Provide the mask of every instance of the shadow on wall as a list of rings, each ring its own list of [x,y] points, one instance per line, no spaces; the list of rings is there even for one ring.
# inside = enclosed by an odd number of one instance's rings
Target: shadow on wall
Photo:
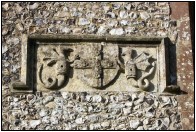
[[[177,87],[177,66],[176,51],[176,45],[172,43],[170,39],[168,38],[166,38],[169,45],[168,47],[169,57],[168,55],[169,59],[169,65],[168,63],[169,72],[169,86],[167,90],[168,92],[173,93],[179,95],[183,94],[187,94],[187,92],[186,91],[182,91],[178,85]]]
[[[193,66],[194,68],[195,66],[195,41],[194,36],[195,38],[195,31],[194,33],[195,29],[195,25],[194,25],[195,23],[194,19],[195,15],[195,11],[194,6],[195,8],[195,3],[193,2],[189,2],[189,7],[190,21],[191,36],[192,50],[193,62]],[[195,70],[193,67],[194,72]]]
[[[167,37],[167,41],[169,45],[168,47],[169,57],[168,55],[169,59],[169,81],[170,79],[169,84],[172,85],[177,85],[177,67],[176,52],[176,45],[172,43],[170,39],[168,38]]]

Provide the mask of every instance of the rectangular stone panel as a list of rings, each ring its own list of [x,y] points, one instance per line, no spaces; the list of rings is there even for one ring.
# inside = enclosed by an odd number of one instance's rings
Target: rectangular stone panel
[[[21,80],[12,84],[12,92],[19,92],[48,91],[54,90],[65,91],[136,91],[163,92],[163,91],[167,85],[168,73],[167,54],[167,43],[165,38],[154,38],[153,37],[145,38],[140,37],[136,38],[125,36],[127,37],[107,36],[93,36],[89,35],[81,36],[77,36],[45,35],[34,35],[28,36],[24,35],[22,43],[22,57]]]

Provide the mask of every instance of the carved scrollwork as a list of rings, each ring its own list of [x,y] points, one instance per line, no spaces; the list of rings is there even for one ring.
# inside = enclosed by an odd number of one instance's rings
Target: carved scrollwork
[[[145,73],[140,79],[139,77],[138,83],[138,87],[142,89],[143,90],[147,91],[149,86],[149,84],[150,84],[148,79],[144,79],[146,78],[152,74],[155,68],[156,64],[154,61],[152,64],[153,67],[148,71],[150,72]],[[144,80],[145,84],[143,86],[143,82]]]
[[[122,53],[122,56],[124,56],[124,64],[120,61],[118,61],[123,69],[124,69],[127,80],[131,79],[135,81],[132,81],[137,83],[133,84],[134,87],[138,87],[143,90],[147,91],[149,87],[150,82],[148,81],[150,80],[146,78],[151,75],[154,72],[156,65],[155,61],[154,63],[153,61],[151,65],[149,62],[149,59],[153,57],[147,54],[148,53],[143,52],[140,54],[134,57],[133,56],[133,49],[129,48],[128,47],[126,51]],[[138,80],[137,76],[137,71],[139,70],[144,71],[144,72]],[[150,67],[151,67],[149,71],[147,73],[146,69]]]
[[[116,36],[73,35],[38,35],[34,34],[29,36],[25,35],[22,36],[21,76],[20,81],[13,82],[10,87],[12,91],[19,92],[49,91],[49,90],[72,91],[95,91],[98,89],[105,91],[137,91],[141,89],[150,92],[167,92],[174,88],[174,92],[176,87],[167,85],[170,83],[169,72],[169,68],[168,64],[169,60],[169,38],[153,37],[146,37]]]
[[[109,84],[117,75],[121,67],[122,71],[123,70],[128,81],[131,80],[131,85],[134,87],[139,88],[143,90],[148,90],[150,83],[149,77],[153,72],[155,70],[156,64],[154,61],[148,62],[153,57],[148,54],[140,51],[139,55],[132,53],[138,51],[129,48],[125,51],[119,56],[119,46],[113,46],[114,52],[109,51],[110,47],[106,45],[93,44],[91,45],[87,45],[86,49],[89,48],[87,52],[83,52],[83,49],[78,48],[75,52],[75,56],[71,62],[68,58],[68,53],[74,50],[67,48],[61,48],[60,46],[57,48],[51,48],[42,53],[45,54],[40,61],[42,62],[38,70],[39,78],[42,86],[48,89],[57,88],[61,87],[67,79],[65,77],[68,73],[71,67],[76,70],[75,74],[77,74],[77,79],[79,79],[83,82],[91,87],[100,89]],[[122,57],[124,60],[122,63],[118,57]],[[139,76],[138,73],[139,71],[142,71]]]
[[[57,48],[53,48],[52,50],[46,51],[45,56],[42,60],[42,64],[40,66],[38,70],[39,77],[40,83],[41,81],[42,86],[48,89],[56,88],[61,87],[64,83],[66,78],[65,77],[66,73],[67,74],[69,68],[69,64],[70,62],[67,55],[66,57],[64,53],[65,52],[69,52],[73,51],[72,49],[68,48],[67,49],[59,47]],[[46,70],[45,75],[43,75],[43,70]],[[47,56],[48,53],[46,52],[50,52],[51,55],[49,56]],[[49,74],[50,72],[54,73],[53,75]],[[42,77],[45,76],[45,78]],[[51,71],[52,70],[54,71]]]

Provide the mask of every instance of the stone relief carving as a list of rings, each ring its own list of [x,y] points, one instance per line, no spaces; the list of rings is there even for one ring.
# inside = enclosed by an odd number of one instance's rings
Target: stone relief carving
[[[49,48],[45,47],[42,49],[42,53],[44,54],[43,58],[41,59],[42,63],[38,69],[39,78],[38,78],[42,85],[44,87],[48,89],[56,88],[61,87],[64,83],[66,79],[65,77],[68,72],[69,68],[69,64],[70,62],[68,58],[68,56],[66,56],[64,52],[72,52],[73,50],[69,48],[61,48],[60,46],[57,48]],[[43,73],[44,69],[46,71]],[[51,73],[53,74],[50,74]]]
[[[133,84],[133,86],[141,88],[143,90],[149,90],[147,89],[149,86],[149,80],[147,79],[146,78],[152,74],[155,69],[156,62],[152,62],[152,64],[149,63],[149,59],[153,57],[144,51],[140,54],[134,57],[133,53],[133,49],[131,48],[127,48],[127,49],[123,54],[122,52],[122,56],[124,56],[124,65],[123,63],[119,61],[121,66],[125,71],[125,75],[127,79],[128,80],[132,80]],[[138,80],[137,78],[137,70],[141,70],[145,72]],[[146,69],[150,67],[151,67],[149,71],[147,73]]]
[[[81,47],[77,49],[79,51],[77,55],[77,59],[74,62],[72,66],[75,68],[73,69],[78,69],[79,75],[78,73],[78,78],[88,85],[95,88],[102,88],[107,85],[116,77],[117,73],[118,73],[119,67],[117,64],[118,52],[118,46],[111,46],[96,44],[91,44],[84,48],[84,46]],[[83,52],[86,50],[88,52]],[[110,51],[112,50],[113,52]]]
[[[102,89],[106,86],[110,84],[116,77],[119,71],[123,71],[128,81],[132,81],[131,85],[134,87],[139,88],[143,90],[148,90],[150,82],[148,78],[154,71],[156,66],[155,61],[150,63],[148,59],[152,59],[152,56],[145,52],[144,51],[138,55],[134,56],[133,51],[138,52],[130,47],[119,56],[119,46],[115,45],[109,45],[93,44],[89,44],[78,47],[74,59],[70,61],[67,54],[64,53],[75,52],[70,48],[63,48],[59,46],[58,48],[47,48],[41,52],[45,55],[42,59],[42,63],[38,69],[39,79],[43,87],[48,88],[46,89],[58,88],[62,86],[66,80],[65,76],[67,75],[71,67],[76,70],[77,74],[77,78],[89,86],[95,88]],[[138,72],[139,70],[143,71],[142,75],[138,78]],[[119,57],[121,57],[124,61],[120,61]],[[52,67],[54,71],[50,72]],[[51,72],[52,74],[48,73]]]
[[[169,80],[168,62],[168,45],[166,39],[162,38],[141,38],[105,36],[78,36],[66,35],[68,36],[54,35],[49,36],[47,35],[33,35],[29,36],[24,36],[22,43],[22,58],[21,77],[20,81],[13,82],[11,86],[13,92],[19,92],[46,91],[52,90],[69,91],[96,91],[96,89],[100,89],[104,91],[134,91],[143,90],[153,92],[162,92],[167,91],[164,89],[171,89],[168,85]]]

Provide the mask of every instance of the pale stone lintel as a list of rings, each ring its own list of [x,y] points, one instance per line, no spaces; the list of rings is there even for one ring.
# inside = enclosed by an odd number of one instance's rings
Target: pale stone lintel
[[[168,72],[167,61],[168,57],[167,48],[167,42],[166,42],[168,38],[158,37],[150,37],[142,36],[138,37],[128,36],[107,36],[87,35],[44,35],[34,34],[32,35],[28,35],[30,36],[24,35],[22,37],[22,48],[21,77],[20,81],[12,83],[11,86],[11,91],[15,93],[32,93],[35,86],[34,87],[34,82],[33,78],[36,74],[34,70],[33,71],[33,66],[37,64],[36,63],[32,58],[33,55],[34,57],[35,52],[34,52],[36,44],[40,44],[36,42],[48,42],[52,43],[57,41],[61,42],[63,41],[84,42],[112,42],[115,44],[119,42],[127,42],[131,44],[133,44],[130,42],[132,42],[139,45],[140,43],[145,45],[148,46],[156,44],[158,56],[157,57],[158,61],[156,62],[160,65],[158,65],[158,78],[159,82],[157,86],[158,88],[157,94],[161,94],[167,86],[168,84]]]

